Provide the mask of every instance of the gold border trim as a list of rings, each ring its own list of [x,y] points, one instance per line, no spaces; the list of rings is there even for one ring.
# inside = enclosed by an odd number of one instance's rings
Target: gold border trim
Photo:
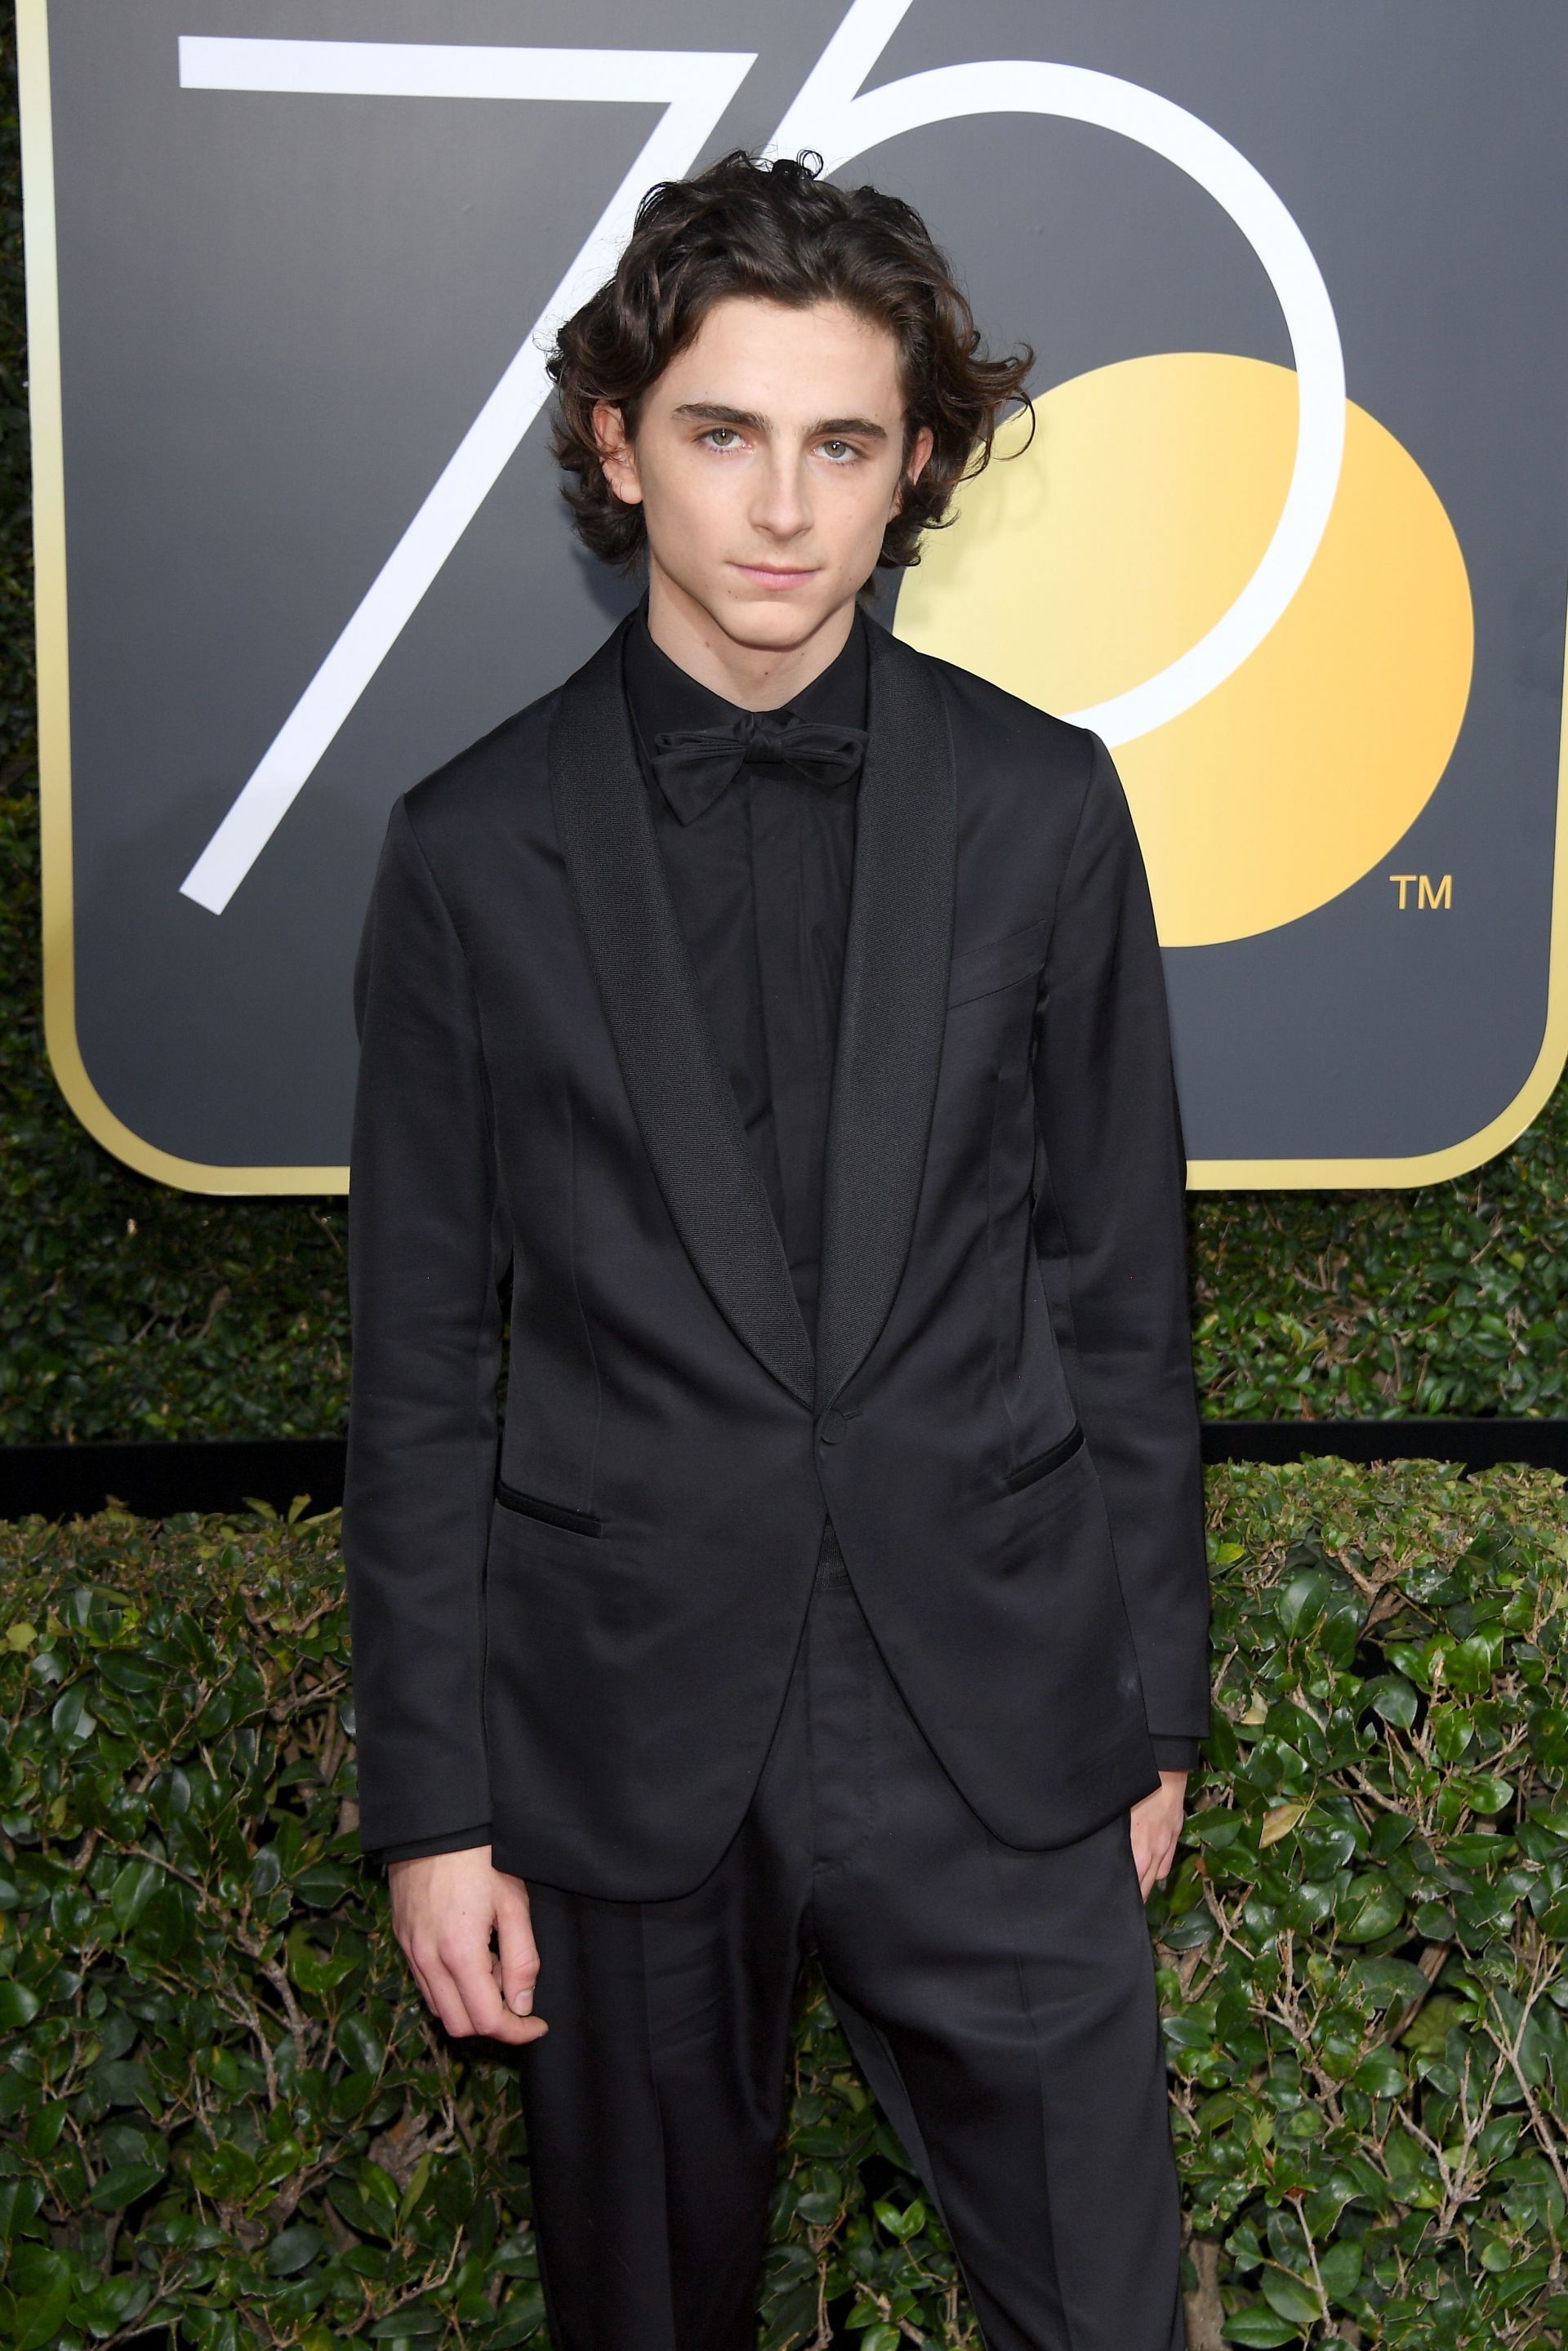
[[[58,297],[47,0],[16,0],[32,444],[41,817],[45,1034],[53,1073],[70,1109],[97,1141],[134,1170],[176,1188],[213,1194],[341,1194],[350,1188],[347,1166],[242,1166],[198,1163],[166,1152],[138,1136],[104,1102],[87,1071],[76,1034],[68,620]],[[1568,788],[1568,697],[1566,694],[1560,754],[1546,1022],[1542,1046],[1529,1078],[1512,1102],[1473,1135],[1435,1152],[1394,1158],[1196,1160],[1187,1165],[1189,1190],[1409,1187],[1463,1175],[1507,1148],[1547,1103],[1568,1056],[1568,832],[1563,805]]]
[[[135,1171],[183,1190],[213,1194],[326,1194],[349,1190],[347,1166],[255,1166],[204,1164],[166,1152],[136,1134],[102,1099],[86,1069],[76,1030],[68,645],[57,266],[47,0],[17,0],[18,77],[21,124],[33,482],[41,830],[45,1038],[54,1076],[70,1109],[94,1139]]]

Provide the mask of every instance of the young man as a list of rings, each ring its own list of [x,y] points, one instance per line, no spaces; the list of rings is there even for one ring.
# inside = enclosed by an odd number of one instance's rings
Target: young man
[[[615,277],[563,329],[554,358],[559,454],[580,535],[608,560],[646,566],[646,600],[575,675],[395,803],[356,975],[362,1052],[352,1156],[353,1393],[345,1531],[353,1628],[362,1844],[389,1862],[395,1928],[425,1998],[450,2032],[531,2044],[520,2062],[547,2304],[556,2351],[737,2351],[750,2344],[798,1965],[814,1949],[851,2043],[946,2222],[991,2351],[1171,2351],[1181,2343],[1177,2197],[1144,1897],[1170,1863],[1207,1704],[1207,1603],[1184,1265],[1183,1173],[1158,947],[1133,827],[1099,740],[894,640],[857,603],[876,567],[909,564],[1030,363],[987,358],[948,267],[907,205],[740,153],[648,195]],[[504,1284],[511,1305],[507,1411],[496,1412]]]

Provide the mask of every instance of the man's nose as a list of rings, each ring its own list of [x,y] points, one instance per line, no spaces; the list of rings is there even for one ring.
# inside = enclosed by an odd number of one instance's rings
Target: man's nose
[[[758,495],[753,506],[753,518],[759,528],[779,538],[797,536],[809,526],[811,516],[800,467],[794,460],[777,458],[768,465],[758,484]]]

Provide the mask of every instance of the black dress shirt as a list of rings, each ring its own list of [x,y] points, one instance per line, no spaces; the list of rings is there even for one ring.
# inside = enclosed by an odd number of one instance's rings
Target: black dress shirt
[[[820,1270],[823,1164],[852,872],[858,770],[836,784],[823,785],[775,762],[748,763],[702,812],[685,822],[659,786],[647,755],[661,732],[734,725],[740,708],[695,681],[653,643],[643,608],[625,643],[625,683],[666,876],[711,1028],[779,1230],[802,1317],[814,1334]],[[857,611],[846,644],[828,667],[781,707],[804,719],[859,727],[865,725],[867,661],[863,618]]]
[[[625,642],[624,681],[666,876],[704,1005],[780,1232],[802,1317],[814,1335],[820,1271],[824,1153],[852,883],[858,773],[827,788],[773,763],[747,764],[702,812],[685,822],[658,784],[648,753],[660,732],[733,725],[741,709],[693,678],[652,640],[645,601]],[[784,706],[800,718],[859,726],[866,725],[866,618],[858,609],[846,643],[831,664]],[[487,1842],[487,1825],[383,1851],[382,1860],[411,1858]],[[1197,1740],[1155,1735],[1154,1753],[1161,1769],[1189,1770],[1197,1761]]]

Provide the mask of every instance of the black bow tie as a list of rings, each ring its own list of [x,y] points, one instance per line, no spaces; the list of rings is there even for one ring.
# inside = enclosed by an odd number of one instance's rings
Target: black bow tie
[[[799,719],[785,711],[769,713],[744,712],[729,726],[659,732],[649,758],[662,789],[683,823],[689,823],[715,800],[747,763],[781,764],[821,789],[830,789],[852,777],[862,763],[868,734],[864,728]]]

